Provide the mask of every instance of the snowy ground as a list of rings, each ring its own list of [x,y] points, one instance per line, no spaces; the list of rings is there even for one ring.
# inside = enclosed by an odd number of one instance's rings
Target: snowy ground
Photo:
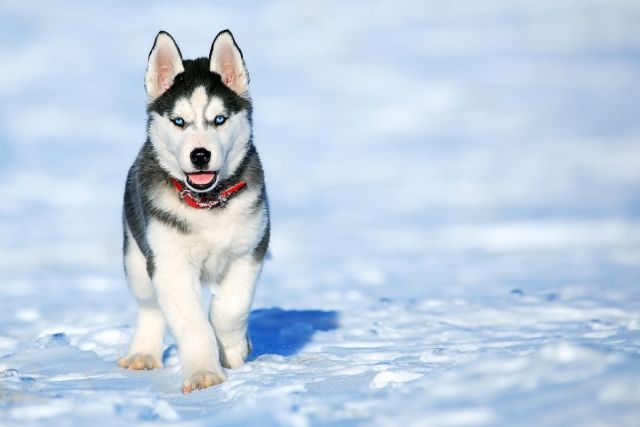
[[[351,2],[261,2],[210,4],[119,2],[4,2],[0,3],[0,292],[0,425],[112,425],[152,422],[186,425],[457,426],[637,426],[640,415],[640,4],[635,0]],[[215,33],[231,27],[245,54],[252,79],[257,145],[265,163],[273,215],[272,259],[266,264],[250,322],[255,351],[250,362],[220,386],[184,396],[179,392],[180,376],[174,341],[167,335],[164,370],[140,373],[120,370],[114,360],[126,351],[136,310],[120,269],[120,203],[125,172],[144,138],[144,93],[142,81],[148,51],[159,28],[172,32],[186,57],[205,56]]]

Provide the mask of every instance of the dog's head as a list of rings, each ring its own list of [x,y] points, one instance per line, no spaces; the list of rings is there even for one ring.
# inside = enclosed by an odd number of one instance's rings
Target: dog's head
[[[240,163],[247,149],[251,136],[251,102],[248,91],[249,77],[242,54],[231,33],[226,30],[219,33],[213,41],[209,57],[192,60],[183,60],[179,49],[173,38],[167,32],[161,32],[157,35],[149,56],[145,80],[145,86],[148,96],[149,136],[161,165],[172,177],[185,182],[192,191],[204,192],[213,189],[219,181],[231,175]]]

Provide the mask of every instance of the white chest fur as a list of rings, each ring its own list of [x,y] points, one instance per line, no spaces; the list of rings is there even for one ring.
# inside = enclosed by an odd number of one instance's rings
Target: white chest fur
[[[185,233],[159,221],[153,221],[149,224],[148,235],[151,248],[155,247],[164,253],[172,252],[178,257],[186,257],[191,265],[199,271],[202,279],[212,285],[218,282],[232,260],[251,253],[255,249],[263,235],[268,222],[264,206],[256,211],[255,206],[260,190],[249,186],[236,196],[223,208],[215,208],[211,210],[192,208],[179,199],[177,192],[172,188],[163,188],[153,195],[154,202],[158,208],[170,213],[186,223],[190,231]]]

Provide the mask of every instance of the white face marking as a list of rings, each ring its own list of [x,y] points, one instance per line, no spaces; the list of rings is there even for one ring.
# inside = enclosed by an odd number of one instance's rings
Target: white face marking
[[[196,172],[197,168],[192,163],[190,157],[191,152],[197,148],[203,148],[209,151],[211,155],[207,170],[218,172],[218,181],[227,177],[235,171],[247,150],[251,132],[248,116],[245,110],[232,115],[225,109],[223,101],[219,98],[208,96],[204,87],[197,87],[189,98],[181,98],[176,102],[172,111],[166,116],[161,116],[156,113],[152,113],[150,132],[151,141],[158,155],[161,164],[171,175],[184,182],[186,173]],[[212,123],[218,114],[227,117],[226,122],[218,127]],[[170,119],[181,118],[185,121],[185,126],[181,128],[173,124]]]
[[[208,123],[212,123],[217,115],[222,115],[228,118],[228,114],[225,109],[222,100],[218,98],[212,98],[206,107],[204,111],[204,118]]]

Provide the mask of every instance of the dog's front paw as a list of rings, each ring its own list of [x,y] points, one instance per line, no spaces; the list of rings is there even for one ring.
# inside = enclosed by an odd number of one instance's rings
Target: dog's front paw
[[[198,390],[204,389],[224,382],[226,378],[223,373],[216,373],[208,371],[200,371],[193,374],[187,379],[183,382],[182,393],[189,393],[193,391]]]
[[[118,364],[121,368],[135,370],[150,370],[164,367],[163,364],[154,357],[150,355],[139,353],[137,353],[130,356],[126,356],[119,359]]]
[[[248,356],[251,351],[251,344],[249,340],[247,340],[238,345],[231,347],[222,347],[220,351],[220,358],[222,366],[226,368],[233,369],[242,366],[245,362]]]

